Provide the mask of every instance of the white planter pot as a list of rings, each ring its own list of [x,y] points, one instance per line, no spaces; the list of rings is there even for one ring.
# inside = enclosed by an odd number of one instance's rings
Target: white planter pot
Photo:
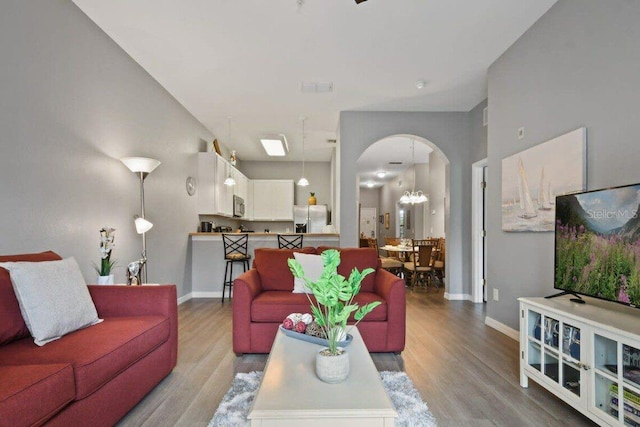
[[[113,275],[103,276],[98,276],[97,280],[97,284],[100,285],[113,285],[114,283],[114,275],[112,274]]]
[[[343,382],[348,376],[350,367],[349,366],[349,359],[347,351],[341,347],[337,347],[342,350],[342,354],[333,356],[326,356],[320,353],[327,348],[320,349],[316,355],[316,373],[319,379],[327,383],[335,384]]]

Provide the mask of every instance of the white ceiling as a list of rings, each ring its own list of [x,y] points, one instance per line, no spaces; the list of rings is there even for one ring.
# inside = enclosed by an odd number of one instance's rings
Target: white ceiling
[[[373,183],[373,188],[377,188],[401,175],[404,171],[415,164],[425,164],[429,162],[429,154],[434,150],[426,144],[420,141],[416,141],[408,137],[390,137],[379,141],[369,146],[357,161],[356,166],[360,180],[360,188],[368,187],[368,183]],[[376,173],[380,171],[387,172],[383,178],[377,177]]]
[[[336,138],[340,110],[394,111],[469,111],[487,96],[486,77],[488,67],[543,14],[554,4],[556,0],[371,0],[358,5],[349,0],[72,0],[99,26],[229,148],[235,149],[241,160],[267,160],[258,138],[265,133],[284,133],[289,141],[290,153],[284,160],[302,159],[300,116],[307,116],[305,135],[307,161],[329,161],[332,146],[325,141]],[[301,82],[333,82],[333,93],[309,94],[300,91]],[[415,82],[421,78],[427,82],[425,89],[416,89]],[[231,142],[228,137],[229,116],[231,120]]]

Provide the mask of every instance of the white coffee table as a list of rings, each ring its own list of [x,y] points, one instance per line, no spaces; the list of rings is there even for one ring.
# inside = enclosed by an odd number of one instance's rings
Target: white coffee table
[[[383,386],[379,375],[357,329],[352,327],[353,342],[347,347],[350,360],[350,371],[348,379],[339,384],[327,384],[318,379],[315,373],[315,355],[321,346],[288,337],[279,330],[268,359],[260,387],[248,416],[252,426],[269,427],[277,427],[302,426],[307,427],[324,426],[339,427],[370,426],[393,427],[397,413]]]

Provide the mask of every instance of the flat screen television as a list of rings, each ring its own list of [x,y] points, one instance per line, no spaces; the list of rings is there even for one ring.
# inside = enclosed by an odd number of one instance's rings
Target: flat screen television
[[[560,196],[556,197],[554,287],[565,292],[590,296],[640,308],[640,184],[630,185]]]

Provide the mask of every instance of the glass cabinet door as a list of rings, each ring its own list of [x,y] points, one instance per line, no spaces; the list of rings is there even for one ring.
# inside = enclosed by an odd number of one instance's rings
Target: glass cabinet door
[[[640,426],[640,350],[632,346],[624,344],[621,345],[622,351],[622,374],[623,384],[623,421],[625,425],[634,426]],[[612,396],[612,408],[619,412],[621,408],[617,404],[618,396]]]
[[[563,387],[578,396],[581,394],[580,386],[581,382],[581,371],[580,367],[581,355],[581,328],[565,322],[562,326],[562,336],[561,340],[562,350],[562,363]]]
[[[581,366],[581,360],[583,351],[581,345],[581,326],[567,322],[553,316],[538,312],[534,310],[527,310],[527,363],[529,367],[538,371],[548,379],[561,386],[566,392],[567,396],[572,396],[576,399],[580,399],[585,395],[580,385],[584,384]]]
[[[618,386],[619,374],[618,362],[619,356],[619,343],[614,339],[597,334],[594,334],[594,340],[593,344],[594,352],[594,383],[593,406],[599,417],[604,419],[611,423],[619,419],[618,404],[620,397],[621,391]]]
[[[529,327],[528,336],[528,355],[527,364],[547,377],[555,382],[560,382],[560,367],[559,347],[560,341],[560,322],[556,319],[537,312],[533,310],[528,310],[528,323]]]

